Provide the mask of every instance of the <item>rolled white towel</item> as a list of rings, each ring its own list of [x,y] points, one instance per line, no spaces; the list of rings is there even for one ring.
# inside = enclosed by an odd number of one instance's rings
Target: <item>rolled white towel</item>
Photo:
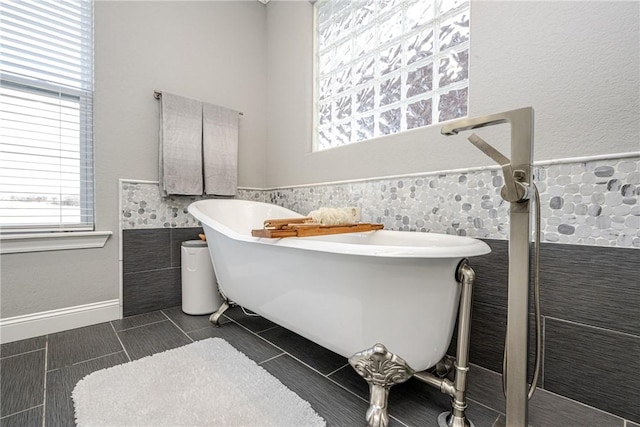
[[[317,210],[312,211],[307,215],[312,218],[314,222],[320,223],[324,225],[347,225],[356,223],[360,221],[360,208],[356,207],[334,208],[321,207]]]

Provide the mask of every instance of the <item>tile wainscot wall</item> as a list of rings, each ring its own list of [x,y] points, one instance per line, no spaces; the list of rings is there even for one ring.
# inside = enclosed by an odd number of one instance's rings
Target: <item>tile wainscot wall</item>
[[[640,349],[640,335],[637,324],[640,314],[640,284],[637,278],[640,258],[640,156],[636,154],[619,158],[553,162],[534,166],[534,180],[540,193],[542,243],[541,248],[541,301],[543,320],[543,370],[539,389],[530,405],[530,420],[533,425],[577,425],[579,417],[587,413],[595,421],[606,415],[606,424],[624,425],[625,420],[640,422],[640,406],[629,403],[640,401],[640,371],[637,360]],[[506,320],[508,224],[508,204],[498,195],[503,182],[501,172],[495,168],[432,173],[368,180],[268,189],[240,189],[237,198],[277,204],[303,214],[324,206],[334,207],[359,206],[363,221],[382,223],[386,229],[454,234],[484,239],[492,248],[492,254],[471,259],[478,277],[475,287],[471,341],[470,397],[500,412],[504,409],[499,373],[502,369],[502,352]],[[165,307],[154,306],[154,298],[139,299],[149,291],[159,293],[160,305],[175,304],[179,294],[179,240],[195,238],[201,230],[199,223],[187,213],[187,206],[200,197],[177,197],[161,198],[157,183],[122,180],[121,189],[125,315],[129,304],[131,314]],[[151,274],[155,280],[143,279]],[[140,281],[145,285],[136,291]]]

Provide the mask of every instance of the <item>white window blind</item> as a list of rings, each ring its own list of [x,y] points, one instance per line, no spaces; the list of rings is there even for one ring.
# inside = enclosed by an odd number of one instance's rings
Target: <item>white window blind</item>
[[[316,151],[429,125],[467,115],[470,5],[468,0],[357,0],[351,1],[319,0],[314,3],[315,19],[315,122],[314,143]]]
[[[43,0],[33,1],[1,0],[0,5],[0,226],[3,232],[14,231],[64,231],[93,229],[93,154],[92,131],[93,61],[93,5],[91,0]]]

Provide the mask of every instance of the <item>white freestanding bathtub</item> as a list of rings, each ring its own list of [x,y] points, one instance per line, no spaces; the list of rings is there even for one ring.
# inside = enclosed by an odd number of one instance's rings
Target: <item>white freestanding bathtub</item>
[[[489,253],[490,249],[485,243],[472,238],[428,233],[389,231],[385,230],[314,237],[269,239],[251,237],[251,230],[261,228],[265,219],[299,217],[303,215],[275,205],[249,201],[226,199],[210,199],[195,202],[188,207],[189,212],[202,223],[206,236],[220,290],[226,298],[345,357],[349,357],[378,343],[383,343],[390,352],[403,358],[413,370],[420,371],[434,366],[445,354],[452,336],[460,294],[460,286],[455,277],[457,265],[465,258]]]

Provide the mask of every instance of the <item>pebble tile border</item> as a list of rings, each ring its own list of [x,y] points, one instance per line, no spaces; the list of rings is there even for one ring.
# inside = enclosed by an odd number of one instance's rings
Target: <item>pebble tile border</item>
[[[274,203],[304,214],[323,206],[333,207],[360,206],[363,221],[381,223],[388,229],[408,231],[433,232],[492,239],[508,239],[509,204],[498,195],[504,179],[496,168],[473,171],[431,174],[321,185],[301,186],[269,190],[240,189],[236,198]],[[534,167],[534,180],[540,192],[543,241],[599,246],[640,247],[640,157],[543,165]],[[157,183],[136,183],[122,180],[122,229],[141,228],[192,227],[200,224],[187,213],[187,205],[203,197],[183,196],[172,196],[162,200]]]

